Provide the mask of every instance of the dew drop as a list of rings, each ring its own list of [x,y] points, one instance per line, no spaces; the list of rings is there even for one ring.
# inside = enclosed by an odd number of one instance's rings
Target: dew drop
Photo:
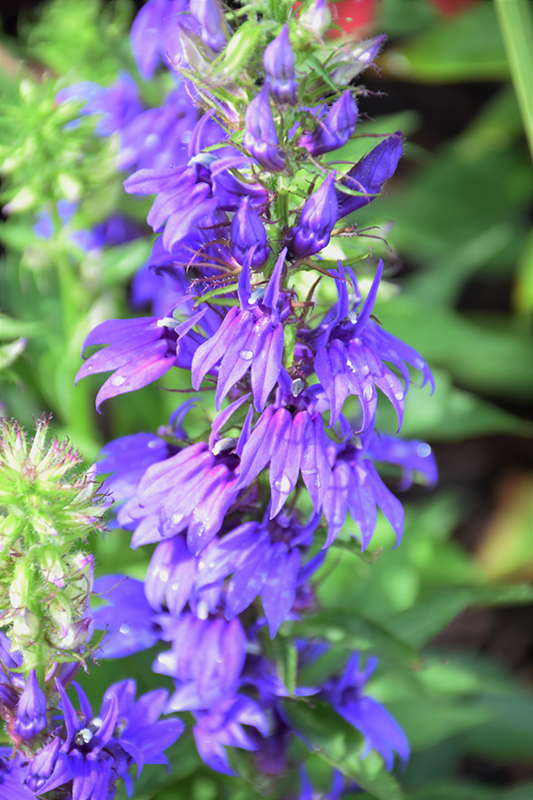
[[[395,392],[394,391],[394,396],[398,401],[402,401],[404,399],[404,395],[403,390],[400,389]]]
[[[417,446],[416,450],[417,454],[421,457],[425,457],[429,456],[431,452],[431,448],[428,444],[424,443],[422,443]]]
[[[417,358],[414,362],[414,365],[417,369],[422,370],[423,370],[424,366],[424,362],[421,358]]]
[[[166,582],[167,582],[169,578],[169,574],[167,570],[161,570],[160,574],[159,576],[161,581]]]
[[[179,525],[182,522],[183,518],[183,514],[177,512],[172,515],[171,520],[175,525]]]
[[[153,440],[148,443],[148,447],[152,449],[158,446],[159,442],[154,440]]]
[[[125,382],[126,384],[126,378],[123,378],[125,377],[118,375],[116,375],[112,377],[111,381],[112,385],[117,386],[122,386]]]
[[[245,349],[246,350],[241,350],[239,354],[242,359],[246,361],[250,361],[253,357],[253,351]]]
[[[373,395],[373,390],[371,385],[367,384],[363,387],[363,398],[368,402],[372,399]]]
[[[125,635],[129,633],[130,631],[130,626],[125,623],[121,625],[119,629],[119,632]]]

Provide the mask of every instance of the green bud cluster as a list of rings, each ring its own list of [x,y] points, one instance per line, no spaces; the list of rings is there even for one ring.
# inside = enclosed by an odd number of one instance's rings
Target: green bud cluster
[[[25,671],[33,667],[43,675],[56,661],[71,661],[77,658],[90,630],[91,622],[89,607],[94,565],[93,557],[83,549],[89,533],[98,528],[106,506],[98,492],[93,469],[86,471],[79,469],[83,459],[68,443],[55,440],[47,442],[48,420],[37,420],[35,436],[30,440],[17,422],[1,421],[0,433],[0,627],[6,627],[14,649],[23,652]]]

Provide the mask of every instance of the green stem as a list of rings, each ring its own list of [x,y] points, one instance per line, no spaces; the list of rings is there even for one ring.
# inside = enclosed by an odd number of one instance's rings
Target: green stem
[[[495,0],[496,8],[509,63],[514,86],[517,96],[530,149],[533,157],[533,23],[530,8],[529,0]]]

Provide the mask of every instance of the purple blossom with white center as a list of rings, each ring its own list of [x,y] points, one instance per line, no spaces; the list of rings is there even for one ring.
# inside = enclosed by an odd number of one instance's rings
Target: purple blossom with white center
[[[268,735],[268,723],[264,713],[259,705],[247,696],[237,694],[234,698],[224,700],[216,706],[204,712],[196,713],[196,724],[193,729],[196,744],[200,755],[206,764],[216,771],[229,775],[236,775],[229,765],[225,747],[232,746],[251,751],[256,750],[258,746],[248,733],[243,729],[243,725],[256,728],[258,732],[264,736]]]
[[[251,385],[256,408],[262,410],[279,377],[284,344],[283,319],[286,313],[279,287],[282,270],[285,264],[286,248],[280,253],[269,281],[264,292],[252,292],[250,278],[250,264],[253,260],[256,246],[251,246],[240,273],[238,295],[241,307],[231,307],[218,330],[197,349],[192,360],[191,380],[194,388],[198,390],[204,377],[220,363],[215,399],[217,410],[229,392],[251,369]]]
[[[60,682],[55,683],[60,695],[64,727],[31,763],[27,784],[34,792],[45,793],[72,783],[72,800],[106,800],[120,777],[131,791],[131,780],[127,774],[129,767],[136,764],[138,775],[145,764],[167,763],[163,753],[182,733],[184,726],[180,719],[157,721],[167,701],[167,691],[159,690],[148,693],[135,702],[135,681],[125,680],[110,687],[105,694],[100,714],[95,716],[82,688],[74,684],[82,713],[77,713]]]
[[[289,231],[291,249],[298,258],[305,258],[319,252],[329,243],[332,232],[338,217],[337,194],[334,186],[335,172],[332,172],[315,192],[306,200],[297,225]]]
[[[409,757],[409,747],[406,737],[399,725],[380,703],[364,694],[365,685],[377,666],[377,659],[370,658],[365,669],[360,671],[360,656],[356,653],[350,659],[343,674],[338,678],[329,679],[322,688],[320,695],[330,703],[336,712],[362,733],[365,738],[365,751],[363,756],[376,749],[382,756],[389,772],[393,766],[395,753],[405,763]]]
[[[111,346],[91,355],[78,372],[75,382],[89,375],[113,371],[113,375],[107,379],[99,391],[96,400],[96,406],[98,410],[104,400],[144,387],[166,374],[175,365],[185,367],[190,366],[192,355],[197,346],[199,337],[190,339],[187,335],[204,315],[207,309],[203,309],[181,323],[171,317],[122,320],[110,320],[99,325],[89,334],[84,343],[82,353],[88,346],[106,344]]]
[[[423,375],[423,385],[429,382],[434,389],[433,375],[419,353],[384,330],[370,318],[383,272],[383,264],[381,260],[368,296],[356,312],[360,300],[355,278],[349,269],[349,275],[354,283],[355,305],[350,310],[346,272],[340,263],[335,282],[339,299],[333,313],[326,317],[321,326],[321,332],[301,332],[303,338],[307,338],[316,346],[315,371],[328,398],[330,406],[330,427],[336,423],[341,413],[345,399],[350,394],[358,395],[360,401],[362,414],[360,430],[365,430],[372,424],[377,406],[377,387],[382,391],[392,404],[397,414],[399,428],[401,425],[410,378],[405,362],[420,370]],[[393,371],[384,364],[389,361],[400,373],[404,379],[405,387]]]
[[[269,478],[271,490],[270,519],[274,518],[280,511],[296,485],[300,471],[315,510],[320,511],[330,481],[331,469],[326,448],[326,439],[321,413],[326,407],[321,386],[310,387],[295,397],[291,390],[292,383],[286,371],[281,371],[282,382],[276,402],[267,407],[242,446],[240,471],[236,489],[241,488],[251,483],[270,462]]]
[[[250,103],[246,111],[245,122],[244,146],[257,160],[264,169],[274,172],[282,171],[285,167],[285,156],[280,146],[276,126],[272,114],[269,98],[269,87],[267,81],[261,91]]]
[[[32,667],[25,687],[20,697],[17,708],[17,714],[15,728],[22,740],[29,740],[36,736],[46,727],[47,721],[46,715],[47,707],[46,697],[38,682],[35,671]]]
[[[266,48],[263,59],[264,69],[269,82],[269,89],[272,96],[280,103],[288,103],[294,106],[298,103],[297,87],[294,62],[294,57],[289,40],[288,24],[285,24],[279,34]]]
[[[371,540],[377,524],[377,507],[379,507],[395,532],[398,545],[402,537],[404,522],[404,511],[401,503],[384,484],[371,460],[366,457],[368,444],[373,431],[369,430],[361,440],[356,439],[337,446],[332,441],[328,447],[333,466],[329,486],[324,498],[323,509],[328,525],[328,535],[324,546],[327,547],[333,542],[344,525],[348,511],[360,532],[362,550],[366,549]]]
[[[161,638],[172,643],[172,649],[159,654],[153,666],[155,672],[168,675],[175,679],[176,690],[170,698],[166,707],[168,711],[198,710],[210,708],[223,700],[234,696],[238,688],[246,653],[246,635],[239,619],[228,621],[219,616],[200,618],[188,611],[178,619],[162,614],[158,618],[163,630]]]
[[[251,248],[255,247],[251,262],[251,266],[259,268],[267,261],[270,249],[267,243],[267,236],[265,228],[258,215],[250,206],[249,197],[244,197],[238,210],[234,215],[231,224],[231,252],[236,261],[241,265],[245,264],[246,257]]]
[[[343,146],[354,132],[358,122],[358,110],[357,105],[353,99],[350,90],[346,90],[340,98],[336,101],[328,112],[324,119],[317,118],[317,128],[311,133],[304,133],[297,141],[298,146],[303,147],[313,156],[320,155]]]
[[[335,192],[338,205],[338,219],[350,214],[373,201],[380,193],[385,182],[394,174],[403,149],[403,140],[401,132],[397,132],[382,142],[367,155],[362,158],[339,182],[339,187],[343,186],[353,192],[361,193],[357,196],[343,192],[341,188],[337,188]]]

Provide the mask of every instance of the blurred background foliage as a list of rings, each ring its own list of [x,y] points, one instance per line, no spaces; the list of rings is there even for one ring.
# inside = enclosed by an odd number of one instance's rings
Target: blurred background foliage
[[[356,213],[359,237],[337,240],[329,249],[334,258],[369,248],[386,259],[389,285],[379,303],[378,316],[387,328],[420,350],[435,371],[438,387],[433,397],[412,387],[407,404],[404,435],[429,441],[437,455],[441,478],[436,491],[415,487],[405,494],[407,521],[404,541],[396,551],[384,524],[363,559],[341,536],[317,579],[317,613],[302,624],[306,634],[330,640],[333,655],[313,665],[314,674],[298,676],[302,684],[334,673],[350,649],[378,655],[381,663],[370,690],[403,724],[414,751],[407,770],[395,780],[377,769],[370,756],[361,768],[350,754],[350,733],[341,728],[329,736],[330,722],[300,702],[301,723],[317,749],[308,762],[314,780],[326,798],[331,764],[339,767],[368,791],[357,798],[432,800],[525,800],[533,795],[533,590],[533,474],[531,453],[533,381],[533,240],[531,209],[533,178],[522,104],[517,101],[515,69],[507,57],[498,10],[502,0],[340,0],[334,5],[338,27],[353,39],[384,32],[390,37],[376,70],[365,73],[361,133],[386,133],[402,128],[408,142],[398,172],[380,201]],[[161,74],[149,84],[140,81],[129,47],[128,32],[136,7],[127,0],[58,0],[45,4],[3,2],[0,144],[3,200],[12,209],[0,234],[4,248],[0,276],[0,367],[2,413],[32,427],[32,416],[52,412],[56,433],[67,436],[91,461],[109,439],[163,425],[181,396],[162,388],[186,389],[180,374],[106,404],[100,417],[93,409],[99,379],[73,386],[82,340],[93,326],[107,318],[127,316],[130,279],[147,258],[152,238],[144,223],[147,205],[124,194],[115,164],[117,141],[94,136],[95,120],[88,118],[71,127],[80,106],[57,106],[57,90],[82,79],[110,86],[122,69],[135,76],[146,104],[158,104],[169,87],[169,75]],[[296,796],[291,776],[275,784],[255,773],[249,755],[238,753],[246,785],[202,768],[190,736],[174,747],[169,774],[147,767],[135,797],[165,800]],[[145,236],[125,245],[83,251],[71,238],[72,231],[89,229],[118,209],[143,225]],[[113,529],[93,544],[101,573],[119,570],[142,579],[150,553],[129,550],[129,534]],[[132,675],[144,690],[166,679],[151,674],[151,652],[93,669],[84,683],[91,696],[98,699],[110,680]],[[50,211],[53,231],[45,240],[34,231],[35,215],[44,207]],[[62,199],[78,204],[68,225],[60,225],[56,203]],[[275,653],[286,681],[288,637],[282,637]],[[357,158],[368,139],[350,141],[339,158]],[[533,52],[528,55],[526,26],[525,71],[533,76]],[[395,422],[383,408],[380,426],[393,430]],[[206,419],[197,411],[190,422],[199,432]],[[295,742],[295,762],[304,757]]]

